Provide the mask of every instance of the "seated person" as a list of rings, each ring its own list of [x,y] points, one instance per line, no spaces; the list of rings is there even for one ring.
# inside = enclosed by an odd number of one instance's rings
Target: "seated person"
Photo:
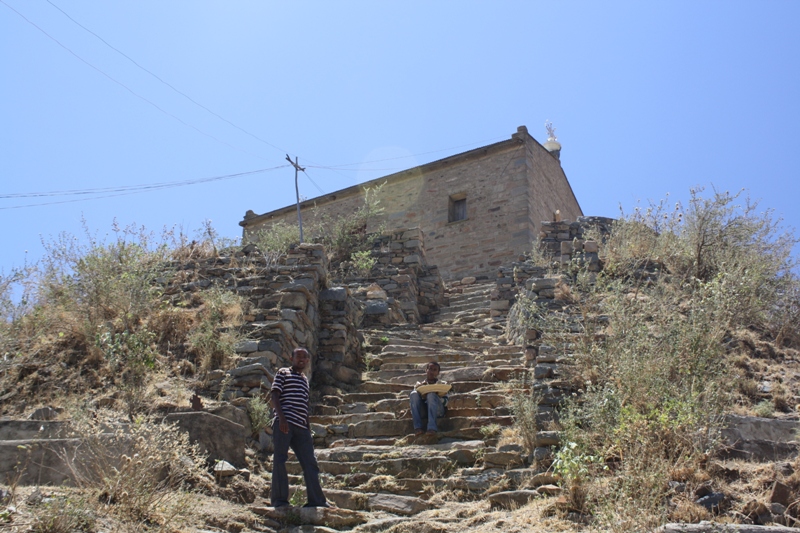
[[[423,433],[423,419],[427,417],[427,434],[435,434],[438,430],[436,419],[444,416],[449,392],[451,386],[438,378],[440,371],[440,366],[438,362],[429,362],[426,367],[426,381],[417,382],[414,389],[410,394],[410,404],[414,427],[416,436]]]

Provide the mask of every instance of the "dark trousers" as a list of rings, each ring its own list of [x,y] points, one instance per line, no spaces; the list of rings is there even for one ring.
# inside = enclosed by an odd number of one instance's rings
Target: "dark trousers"
[[[312,433],[309,429],[289,424],[289,432],[285,434],[280,431],[277,417],[273,424],[273,436],[274,451],[271,493],[271,502],[274,507],[289,505],[289,484],[286,463],[290,446],[302,468],[306,487],[308,506],[313,507],[327,506],[327,503],[319,481],[319,468],[314,453]]]

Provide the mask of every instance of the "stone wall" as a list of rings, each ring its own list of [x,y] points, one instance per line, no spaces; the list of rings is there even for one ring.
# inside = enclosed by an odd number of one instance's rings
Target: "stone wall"
[[[527,334],[521,324],[521,310],[515,308],[518,296],[521,292],[538,305],[554,308],[562,307],[563,303],[557,290],[558,283],[569,284],[569,277],[563,274],[561,268],[573,263],[579,266],[586,266],[590,272],[598,272],[603,267],[599,258],[600,247],[605,237],[610,233],[613,219],[602,217],[580,217],[575,221],[542,221],[539,236],[539,247],[542,252],[556,261],[555,265],[545,266],[537,265],[530,259],[510,263],[499,268],[497,272],[497,286],[491,295],[490,312],[492,317],[508,318],[507,340],[523,343]]]
[[[314,244],[303,244],[294,248],[274,266],[251,245],[232,256],[220,257],[174,265],[173,282],[166,286],[165,293],[174,297],[184,292],[206,290],[215,287],[230,290],[247,299],[250,305],[243,329],[247,339],[236,346],[236,352],[243,357],[236,368],[212,370],[207,376],[206,394],[221,395],[227,399],[257,396],[264,388],[269,388],[275,369],[290,364],[292,350],[297,347],[306,347],[312,355],[312,369],[319,359],[319,335],[322,325],[319,309],[319,293],[328,283],[328,261],[323,246]]]
[[[418,228],[385,233],[374,242],[372,252],[376,264],[368,275],[360,278],[351,276],[340,280],[348,286],[328,288],[333,277],[325,250],[318,244],[298,244],[273,264],[251,244],[231,257],[220,257],[172,265],[174,270],[164,292],[177,302],[189,292],[219,288],[234,291],[251,303],[242,330],[247,338],[235,347],[240,358],[235,368],[214,370],[208,373],[204,393],[232,400],[257,396],[270,387],[275,369],[289,365],[294,347],[306,347],[312,355],[312,381],[315,386],[350,387],[360,382],[363,365],[362,337],[357,328],[363,325],[418,323],[437,311],[443,300],[443,284],[436,267],[427,266],[422,234]]]
[[[498,267],[529,251],[539,229],[539,220],[550,219],[557,209],[566,217],[581,216],[581,210],[557,159],[529,135],[526,128],[520,127],[511,139],[473,150],[305,202],[302,206],[305,227],[311,227],[320,217],[329,219],[350,215],[362,205],[365,187],[375,187],[382,184],[379,195],[385,212],[374,224],[384,223],[390,230],[420,227],[425,237],[427,256],[431,263],[438,265],[443,278],[450,280],[471,276],[493,274]],[[295,224],[296,212],[292,205],[263,215],[248,212],[241,224],[246,235],[280,220]],[[453,201],[466,201],[466,219],[453,221]]]
[[[539,238],[539,247],[545,254],[557,259],[563,264],[569,264],[574,258],[581,263],[588,263],[589,271],[598,272],[601,268],[598,253],[600,244],[610,232],[614,219],[603,217],[578,217],[575,222],[564,221],[550,222],[542,222]],[[590,234],[593,238],[589,239]]]
[[[404,230],[388,231],[373,242],[372,256],[375,260],[375,264],[367,276],[358,280],[348,279],[362,285],[369,283],[366,289],[356,294],[366,299],[365,326],[382,325],[393,323],[421,323],[427,321],[429,315],[436,313],[443,302],[444,296],[443,282],[436,266],[428,266],[423,232],[418,228]]]

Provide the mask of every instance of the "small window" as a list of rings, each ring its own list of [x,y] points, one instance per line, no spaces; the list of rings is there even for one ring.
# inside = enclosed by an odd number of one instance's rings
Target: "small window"
[[[454,222],[468,219],[467,218],[467,212],[466,193],[461,193],[459,194],[450,196],[449,203],[449,207],[448,222]]]

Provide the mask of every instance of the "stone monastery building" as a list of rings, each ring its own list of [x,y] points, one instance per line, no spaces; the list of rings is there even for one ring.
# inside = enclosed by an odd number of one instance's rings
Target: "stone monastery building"
[[[540,232],[542,221],[553,220],[557,210],[564,220],[575,220],[583,213],[559,162],[560,146],[552,135],[544,147],[532,137],[525,126],[520,126],[510,139],[455,155],[302,202],[303,221],[312,220],[321,213],[334,216],[352,213],[363,204],[364,189],[384,184],[380,190],[380,205],[385,209],[381,219],[388,231],[419,227],[422,231],[427,263],[438,267],[445,280],[496,272],[498,266],[517,260],[519,255],[530,251]],[[297,223],[296,204],[259,215],[249,210],[240,224],[246,236],[277,221]]]

